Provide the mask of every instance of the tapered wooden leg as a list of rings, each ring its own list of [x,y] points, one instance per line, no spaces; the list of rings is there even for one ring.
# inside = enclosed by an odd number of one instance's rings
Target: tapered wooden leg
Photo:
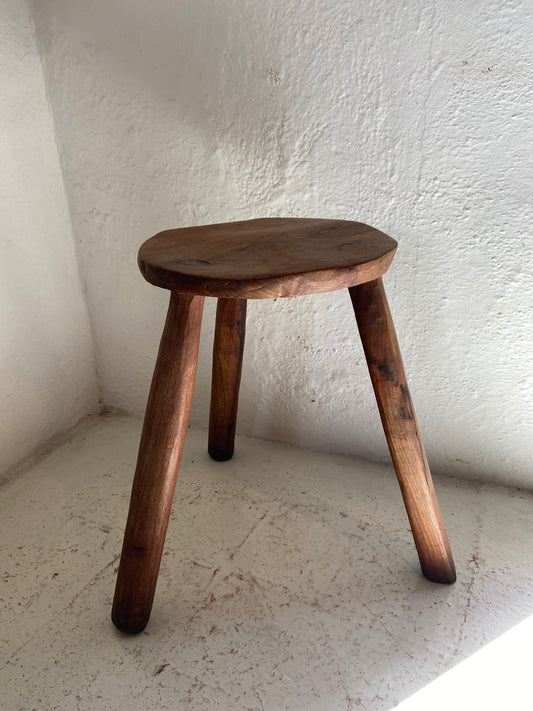
[[[211,457],[218,461],[230,460],[233,455],[239,391],[242,367],[245,331],[247,301],[243,299],[236,299],[218,298],[213,354],[212,381],[208,450]]]
[[[439,509],[428,465],[407,383],[399,347],[381,278],[349,289],[382,422],[410,522],[423,573],[431,581],[452,584],[456,578],[454,563]]]
[[[115,592],[112,619],[118,629],[132,633],[141,632],[148,622],[152,605],[170,513],[172,500],[187,427],[195,377],[204,297],[172,293],[167,317],[158,354],[145,416]]]

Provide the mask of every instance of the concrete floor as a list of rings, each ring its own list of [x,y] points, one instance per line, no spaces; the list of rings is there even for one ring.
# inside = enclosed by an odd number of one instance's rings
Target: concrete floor
[[[252,439],[238,438],[235,459],[223,464],[211,462],[206,455],[206,432],[189,430],[152,618],[145,632],[133,637],[119,634],[108,619],[141,422],[123,417],[100,417],[31,469],[0,489],[2,564],[0,644],[0,709],[80,709],[87,710],[188,709],[325,711],[406,708],[502,708],[499,698],[516,698],[506,709],[533,708],[530,674],[533,603],[533,494],[437,477],[436,486],[458,568],[458,582],[450,587],[431,584],[421,576],[393,468]],[[486,659],[476,672],[473,661]]]

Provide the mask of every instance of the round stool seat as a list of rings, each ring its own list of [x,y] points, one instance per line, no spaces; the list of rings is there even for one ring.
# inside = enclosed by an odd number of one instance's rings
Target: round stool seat
[[[396,241],[379,231],[362,223],[340,220],[289,218],[266,218],[247,221],[185,228],[164,231],[147,240],[140,248],[138,259],[140,268],[145,278],[154,285],[182,293],[225,298],[241,298],[254,299],[292,296],[331,291],[354,286],[380,277],[389,267],[397,246]]]

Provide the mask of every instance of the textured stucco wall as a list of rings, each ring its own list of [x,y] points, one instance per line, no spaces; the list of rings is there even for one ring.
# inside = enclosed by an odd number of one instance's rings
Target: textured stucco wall
[[[143,282],[135,263],[136,249],[144,239],[163,228],[270,215],[300,215],[357,219],[374,225],[398,239],[401,248],[386,281],[425,443],[434,470],[532,486],[533,372],[530,350],[533,333],[530,305],[533,297],[531,222],[533,80],[531,73],[532,5],[520,2],[422,2],[295,0],[184,0],[83,2],[79,0],[38,0],[34,10],[82,272],[86,280],[105,404],[137,412],[143,410],[168,296]],[[239,427],[247,433],[381,459],[387,455],[347,293],[250,303]],[[192,419],[206,424],[213,304],[208,305]]]
[[[2,474],[42,443],[69,427],[82,416],[98,410],[98,389],[92,343],[86,306],[84,302],[50,110],[47,102],[41,63],[37,51],[28,3],[22,0],[0,1],[0,334],[0,470]]]

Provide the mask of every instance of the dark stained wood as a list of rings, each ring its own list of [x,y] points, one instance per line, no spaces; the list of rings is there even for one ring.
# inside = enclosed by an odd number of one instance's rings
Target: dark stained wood
[[[222,461],[229,460],[233,456],[239,392],[245,335],[246,311],[247,303],[245,299],[218,299],[213,354],[212,382],[209,429],[209,438],[208,451],[213,460]]]
[[[241,222],[185,228],[165,231],[154,236],[142,245],[139,252],[139,266],[145,278],[154,285],[177,291],[207,296],[254,299],[291,296],[330,291],[352,286],[380,277],[389,267],[397,246],[394,240],[377,230],[364,224],[350,221],[294,218],[265,218]]]
[[[184,440],[187,427],[196,369],[204,297],[172,293],[153,378],[146,411],[116,587],[112,615],[113,622],[120,630],[131,633],[142,631],[147,623],[151,610]]]
[[[237,223],[171,230],[158,234],[141,246],[138,263],[147,281],[172,291],[146,412],[111,616],[118,629],[132,633],[143,630],[150,615],[188,420],[196,369],[204,295],[219,297],[213,355],[213,378],[209,431],[209,454],[216,460],[230,459],[233,451],[244,341],[247,298],[264,298],[324,292],[349,287],[380,414],[407,511],[424,575],[434,582],[451,583],[455,580],[455,569],[418,428],[399,349],[381,278],[395,255],[396,242],[379,231],[362,224],[349,221],[270,218]]]
[[[432,480],[409,391],[396,335],[381,278],[349,289],[385,433],[409,518],[423,573],[430,581],[452,584],[456,578],[454,563],[438,505]]]

